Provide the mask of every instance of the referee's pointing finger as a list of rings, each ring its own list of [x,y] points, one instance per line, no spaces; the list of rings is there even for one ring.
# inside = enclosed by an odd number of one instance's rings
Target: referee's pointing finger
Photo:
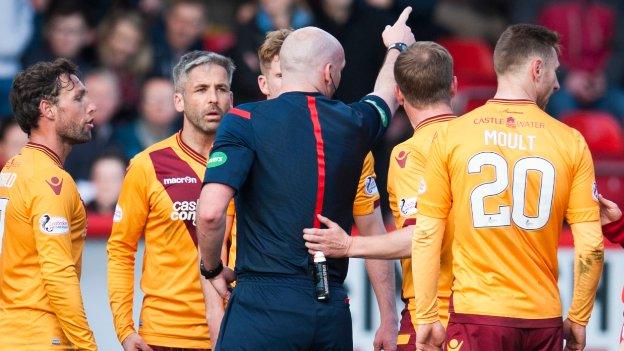
[[[407,20],[408,19],[411,12],[412,12],[412,8],[409,6],[404,9],[395,23],[395,25],[398,24],[406,24]]]

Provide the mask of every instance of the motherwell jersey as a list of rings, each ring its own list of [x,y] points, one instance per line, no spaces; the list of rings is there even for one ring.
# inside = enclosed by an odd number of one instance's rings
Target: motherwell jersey
[[[475,320],[467,315],[503,317],[490,319],[496,323],[519,327],[543,327],[561,324],[561,306],[557,282],[558,273],[557,248],[563,220],[571,224],[598,221],[599,214],[591,155],[583,138],[579,132],[550,117],[533,102],[525,100],[491,100],[483,106],[441,127],[433,142],[425,176],[425,193],[419,198],[418,209],[421,215],[436,218],[446,218],[452,206],[454,212],[453,271],[454,278],[452,304],[458,319]]]
[[[415,127],[415,131],[412,137],[404,142],[397,145],[392,151],[388,173],[388,190],[389,202],[397,228],[403,228],[415,224],[419,191],[428,157],[432,139],[439,128],[456,116],[448,115],[440,115],[427,118]],[[438,302],[440,318],[445,327],[448,320],[448,308],[452,282],[451,259],[452,225],[448,225],[446,230],[442,248],[441,266],[438,293]],[[415,307],[414,294],[414,285],[412,273],[411,259],[401,259],[403,277],[402,288],[402,298],[406,305],[407,310],[413,311]]]
[[[86,213],[74,182],[68,173],[63,170],[59,158],[53,151],[42,145],[29,143],[21,150],[20,154],[8,161],[0,175],[0,351],[24,350],[97,350],[96,345],[84,312],[79,281],[86,230]]]
[[[353,216],[361,216],[368,215],[374,212],[375,208],[379,206],[379,200],[380,198],[375,180],[376,176],[374,169],[374,159],[372,154],[370,151],[365,157],[353,206]]]
[[[142,151],[132,159],[124,180],[113,222],[113,228],[108,244],[108,277],[109,297],[118,339],[123,340],[136,329],[132,316],[135,255],[139,239],[144,236],[145,246],[141,282],[141,288],[144,293],[138,333],[151,345],[187,348],[210,348],[209,334],[206,319],[204,298],[200,282],[195,221],[197,200],[201,189],[201,176],[205,169],[206,159],[183,143],[178,133]]]

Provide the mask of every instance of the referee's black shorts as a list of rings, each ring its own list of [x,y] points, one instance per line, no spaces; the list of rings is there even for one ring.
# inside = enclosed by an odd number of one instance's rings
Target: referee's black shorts
[[[228,303],[215,351],[248,350],[278,350],[282,351],[315,350],[352,351],[352,324],[348,298],[342,284],[330,282],[330,300],[323,303],[316,300],[312,278],[304,276],[276,275],[241,275]]]

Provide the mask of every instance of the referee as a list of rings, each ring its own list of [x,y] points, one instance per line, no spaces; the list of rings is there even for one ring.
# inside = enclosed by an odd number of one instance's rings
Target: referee
[[[364,158],[373,145],[381,138],[398,104],[394,95],[395,84],[393,67],[398,54],[415,41],[406,21],[412,9],[407,7],[393,26],[387,26],[382,35],[384,43],[389,50],[376,82],[374,92],[356,103],[348,105],[330,98],[337,88],[345,62],[343,47],[333,36],[317,28],[308,27],[295,31],[286,39],[280,52],[282,75],[282,94],[275,99],[241,105],[226,114],[219,128],[208,163],[199,205],[197,226],[200,248],[203,259],[202,272],[222,296],[230,299],[222,324],[216,350],[352,350],[351,319],[347,296],[342,284],[347,273],[348,259],[328,259],[330,301],[319,302],[315,296],[310,258],[300,233],[308,226],[320,227],[316,214],[328,215],[347,230],[351,227],[353,202]],[[227,204],[234,195],[237,208],[238,234],[236,271],[239,283],[230,297],[226,285],[234,279],[234,274],[220,262],[220,253],[224,232]]]

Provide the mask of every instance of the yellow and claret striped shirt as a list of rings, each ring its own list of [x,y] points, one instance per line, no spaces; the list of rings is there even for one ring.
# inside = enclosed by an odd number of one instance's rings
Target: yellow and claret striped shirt
[[[145,250],[142,269],[141,286],[144,295],[138,332],[148,344],[168,347],[191,348],[211,348],[206,318],[204,298],[200,282],[195,221],[197,201],[201,190],[203,175],[206,165],[206,158],[194,151],[182,141],[178,133],[140,152],[132,160],[126,174],[115,213],[112,232],[108,244],[108,284],[109,298],[116,331],[120,342],[136,330],[132,315],[135,256],[139,239],[144,236]]]

